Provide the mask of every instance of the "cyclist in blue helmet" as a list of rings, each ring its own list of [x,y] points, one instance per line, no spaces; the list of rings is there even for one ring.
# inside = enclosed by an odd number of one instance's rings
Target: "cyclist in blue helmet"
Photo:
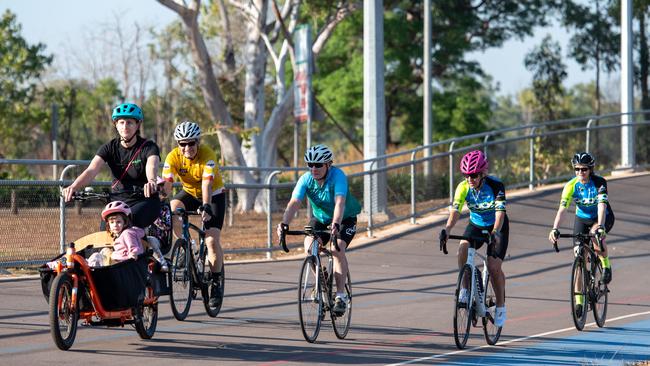
[[[143,111],[138,105],[131,103],[123,103],[116,106],[113,110],[111,118],[118,134],[118,137],[101,146],[87,168],[75,180],[71,185],[63,189],[63,195],[66,202],[71,200],[73,193],[90,184],[100,171],[104,164],[108,165],[114,178],[112,189],[120,192],[119,196],[114,196],[112,200],[119,200],[128,204],[132,211],[134,226],[144,228],[152,224],[158,216],[160,211],[160,201],[154,193],[158,190],[157,181],[160,159],[160,150],[156,143],[140,136],[140,127],[143,121]],[[141,187],[144,194],[134,194],[128,191],[140,190]]]

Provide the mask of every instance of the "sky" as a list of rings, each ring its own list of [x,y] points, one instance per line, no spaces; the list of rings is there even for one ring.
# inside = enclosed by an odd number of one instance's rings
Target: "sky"
[[[45,43],[48,51],[59,56],[63,55],[76,45],[82,44],[83,37],[99,23],[112,24],[118,15],[124,24],[131,24],[136,21],[145,26],[162,27],[178,17],[175,13],[153,0],[4,0],[0,0],[0,11],[4,12],[7,8],[17,15],[17,20],[22,26],[22,34],[29,43]],[[494,82],[499,82],[501,95],[514,95],[520,90],[530,85],[532,77],[523,64],[525,54],[539,44],[546,34],[551,34],[554,40],[559,41],[565,54],[568,36],[565,30],[557,26],[537,29],[533,38],[522,41],[513,40],[506,43],[502,48],[472,53],[466,59],[478,61],[486,73],[493,76]],[[594,71],[581,71],[579,66],[567,57],[564,61],[568,68],[568,75],[564,85],[570,87],[578,83],[587,82],[594,79]]]

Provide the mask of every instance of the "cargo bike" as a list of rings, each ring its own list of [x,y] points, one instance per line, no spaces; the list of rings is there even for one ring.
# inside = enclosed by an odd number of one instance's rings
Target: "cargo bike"
[[[39,268],[43,293],[49,305],[49,322],[51,334],[57,347],[62,350],[68,350],[74,343],[79,322],[86,326],[98,326],[121,327],[125,325],[133,325],[141,339],[149,339],[153,337],[157,326],[159,296],[168,295],[170,290],[167,282],[168,276],[160,271],[160,265],[153,257],[150,249],[145,249],[145,253],[137,258],[102,267],[91,267],[86,259],[92,254],[112,245],[113,241],[108,232],[100,231],[83,237],[69,244],[65,252]],[[106,194],[98,194],[83,192],[74,200],[106,198]],[[148,248],[148,243],[143,239],[143,248]]]

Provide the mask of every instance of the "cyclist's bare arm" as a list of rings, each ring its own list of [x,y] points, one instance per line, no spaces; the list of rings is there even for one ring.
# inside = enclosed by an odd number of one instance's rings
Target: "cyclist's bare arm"
[[[147,178],[147,183],[143,187],[145,197],[150,197],[153,193],[157,191],[157,185],[158,169],[160,161],[159,157],[155,155],[152,155],[147,158],[145,169],[145,173]]]
[[[494,231],[499,232],[501,231],[505,218],[506,214],[506,211],[496,211],[495,214],[495,222],[493,228]]]
[[[345,207],[345,196],[341,195],[337,195],[335,198],[335,207],[333,212],[332,223],[340,225],[343,218],[344,211]],[[338,235],[338,230],[335,225],[332,225],[332,235]]]
[[[71,185],[63,189],[64,200],[67,202],[71,201],[72,197],[75,192],[89,184],[98,174],[105,163],[103,159],[96,154],[89,165],[75,180]]]
[[[203,205],[208,204],[208,206],[211,202],[212,192],[212,180],[210,179],[203,179],[201,184],[202,188],[202,192],[201,190],[202,196],[202,203]],[[201,211],[202,219],[204,222],[210,220],[211,217],[212,216],[203,210]]]
[[[607,204],[603,202],[599,202],[597,207],[598,209],[598,216],[597,225],[603,227],[605,226],[605,223]]]
[[[460,217],[460,212],[452,208],[450,208],[450,214],[448,218],[447,223],[445,227],[445,232],[446,230],[448,236],[451,230],[454,226],[455,226],[458,221]]]
[[[561,205],[558,210],[555,217],[553,225],[553,228],[557,228],[561,225],[562,219],[567,209],[563,206]],[[552,230],[550,234],[549,232],[549,240],[552,244],[556,244],[556,239],[553,235],[553,231]]]
[[[283,215],[282,222],[278,225],[277,230],[277,234],[280,239],[281,236],[282,229],[281,225],[284,224],[289,225],[291,221],[300,207],[302,202],[296,198],[292,197],[287,205],[287,206]]]

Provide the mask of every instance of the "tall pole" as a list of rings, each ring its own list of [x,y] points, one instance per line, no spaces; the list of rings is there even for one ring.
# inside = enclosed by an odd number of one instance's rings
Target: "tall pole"
[[[424,68],[423,89],[423,146],[431,145],[432,129],[432,94],[431,79],[432,57],[431,53],[432,27],[431,0],[424,0],[424,47],[423,64]],[[424,173],[425,177],[429,177],[432,171],[432,162],[428,159],[424,164]],[[431,157],[431,148],[425,148],[423,152],[424,158]]]
[[[57,145],[58,129],[58,108],[56,104],[52,104],[51,108],[52,116],[51,138],[52,148],[52,160],[58,160],[58,149]],[[52,180],[57,180],[57,165],[53,165],[53,171]]]
[[[385,154],[386,132],[384,88],[383,27],[383,0],[364,0],[364,26],[363,30],[364,70],[364,159],[371,159]],[[387,189],[385,172],[375,174],[364,176],[364,211],[368,213],[377,212],[386,213]],[[376,163],[370,162],[364,164],[365,171],[385,167],[385,161],[377,161]]]
[[[635,164],[634,145],[634,126],[625,125],[633,122],[633,116],[629,114],[634,111],[633,98],[633,78],[632,36],[632,0],[622,0],[621,5],[621,103],[621,124],[624,124],[621,128],[621,168],[633,168]]]

